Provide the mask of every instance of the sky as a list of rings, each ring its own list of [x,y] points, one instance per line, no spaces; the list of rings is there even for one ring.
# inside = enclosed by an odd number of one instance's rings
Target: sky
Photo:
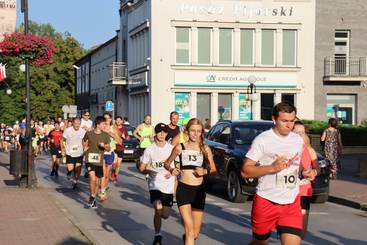
[[[29,19],[40,24],[45,24],[50,23],[56,31],[61,33],[68,32],[82,44],[84,48],[88,49],[96,45],[101,44],[115,36],[116,32],[119,28],[119,4],[120,0],[28,0]],[[24,15],[20,12],[21,0],[17,0],[17,28],[24,20]]]

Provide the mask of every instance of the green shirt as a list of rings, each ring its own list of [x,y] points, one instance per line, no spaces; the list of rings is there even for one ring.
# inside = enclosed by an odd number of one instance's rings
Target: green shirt
[[[93,129],[93,131],[88,131],[85,135],[83,139],[88,141],[88,145],[89,147],[86,153],[86,161],[91,164],[99,166],[103,166],[103,156],[104,150],[99,148],[99,144],[103,142],[105,144],[110,144],[110,137],[107,133],[103,132],[99,133],[101,134],[96,134]]]

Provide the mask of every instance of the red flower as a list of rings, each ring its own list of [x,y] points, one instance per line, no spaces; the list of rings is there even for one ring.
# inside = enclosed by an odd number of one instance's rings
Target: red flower
[[[0,51],[3,55],[10,56],[17,56],[23,59],[29,58],[33,64],[37,66],[41,66],[47,64],[53,64],[53,57],[56,50],[53,40],[47,37],[39,36],[30,33],[28,34],[24,34],[16,32],[9,35],[5,34],[2,42],[0,42]]]

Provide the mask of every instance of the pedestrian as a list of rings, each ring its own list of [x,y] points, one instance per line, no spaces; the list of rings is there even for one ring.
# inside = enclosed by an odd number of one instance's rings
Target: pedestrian
[[[131,138],[129,137],[127,128],[123,125],[123,120],[121,116],[117,116],[115,122],[115,128],[119,131],[121,139],[121,143],[117,143],[116,145],[116,149],[115,151],[117,159],[112,167],[111,178],[111,180],[115,183],[117,182],[119,173],[121,166],[125,146],[124,145],[124,140],[128,140]]]
[[[151,117],[150,115],[146,115],[144,118],[144,121],[140,124],[138,126],[133,132],[133,136],[137,138],[139,141],[140,142],[139,147],[139,156],[142,156],[145,149],[151,144],[154,139],[154,132],[153,127],[151,124]]]
[[[81,121],[81,126],[85,131],[89,131],[93,129],[93,123],[91,119],[90,118],[90,114],[87,110],[85,113],[84,111]]]
[[[194,244],[199,235],[203,219],[206,194],[204,184],[204,175],[216,175],[216,168],[210,148],[204,144],[204,127],[202,123],[199,119],[193,118],[187,124],[188,139],[185,143],[178,144],[174,147],[169,157],[165,162],[165,167],[171,174],[176,176],[180,174],[180,178],[178,182],[176,193],[177,204],[183,221],[185,233],[184,232],[183,239],[185,244],[190,245]],[[179,156],[180,162],[178,167],[171,168],[171,163],[175,160],[177,156]]]
[[[170,122],[167,126],[167,132],[166,141],[170,143],[171,143],[174,138],[180,133],[180,129],[178,125],[179,119],[179,113],[175,111],[174,111],[170,113]]]
[[[210,119],[206,118],[205,120],[204,127],[205,132],[209,132],[209,131],[211,127]]]
[[[110,151],[110,136],[102,130],[106,127],[105,119],[101,116],[97,116],[95,120],[95,128],[91,131],[87,132],[84,137],[84,151],[86,155],[86,161],[87,169],[89,173],[90,187],[90,197],[88,202],[88,206],[93,208],[97,208],[97,203],[96,197],[98,193],[100,183],[104,175],[103,170],[103,156],[105,151]]]
[[[77,185],[81,172],[81,168],[83,161],[83,139],[85,135],[86,131],[80,127],[81,122],[80,118],[74,118],[72,121],[72,127],[66,128],[63,133],[63,136],[60,138],[61,144],[62,155],[66,158],[65,162],[67,167],[67,176],[69,180],[72,180],[72,189],[76,189]],[[74,176],[71,175],[74,174]]]
[[[130,125],[129,120],[128,122],[128,117],[124,117],[123,120],[123,124],[126,125]]]
[[[158,123],[155,127],[155,138],[153,143],[146,148],[140,162],[139,169],[141,173],[149,175],[148,182],[150,197],[150,201],[153,205],[154,209],[154,216],[153,220],[155,231],[155,235],[153,245],[160,244],[162,243],[162,237],[161,233],[162,219],[166,219],[169,217],[173,203],[173,197],[175,177],[168,172],[164,167],[164,162],[171,154],[173,146],[166,141],[166,137],[168,133],[168,126],[163,123]],[[174,168],[174,164],[172,161],[169,168]]]
[[[337,120],[334,118],[330,118],[328,123],[328,127],[324,130],[322,135],[321,137],[321,141],[324,142],[324,153],[326,158],[330,161],[331,169],[331,175],[332,179],[336,179],[337,178],[337,174],[341,169],[341,164],[340,159],[342,152],[342,143],[340,131],[339,132]]]
[[[304,239],[307,232],[308,220],[309,216],[310,206],[312,195],[312,187],[311,183],[320,172],[320,168],[317,159],[317,155],[315,151],[310,144],[310,140],[307,134],[305,125],[300,121],[296,121],[294,127],[293,132],[301,136],[303,140],[303,146],[301,158],[300,173],[302,173],[300,176],[301,179],[300,184],[300,190],[302,214],[302,220],[303,226],[301,236],[302,239]]]
[[[54,126],[56,127],[49,133],[50,146],[50,150],[52,161],[52,170],[50,175],[58,177],[58,171],[60,163],[60,159],[62,158],[61,149],[60,138],[62,137],[63,133],[60,126],[59,122],[55,122]]]
[[[246,155],[241,171],[242,178],[259,178],[257,188],[253,200],[251,218],[253,238],[251,244],[267,244],[269,238],[273,229],[277,229],[282,245],[296,245],[301,243],[302,225],[302,215],[300,203],[299,188],[299,175],[300,163],[303,145],[303,139],[298,135],[292,132],[296,118],[296,109],[292,104],[285,102],[281,102],[274,106],[272,113],[272,118],[275,124],[273,128],[262,133],[254,139],[250,148]]]

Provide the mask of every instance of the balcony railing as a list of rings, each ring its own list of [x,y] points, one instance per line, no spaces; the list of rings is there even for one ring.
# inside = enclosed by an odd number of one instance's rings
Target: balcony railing
[[[110,66],[110,79],[112,83],[112,85],[126,85],[127,83],[127,68],[126,63],[122,62],[113,62]]]
[[[324,63],[324,76],[327,77],[366,77],[367,75],[367,57],[351,57],[337,56],[335,57],[326,57]]]

